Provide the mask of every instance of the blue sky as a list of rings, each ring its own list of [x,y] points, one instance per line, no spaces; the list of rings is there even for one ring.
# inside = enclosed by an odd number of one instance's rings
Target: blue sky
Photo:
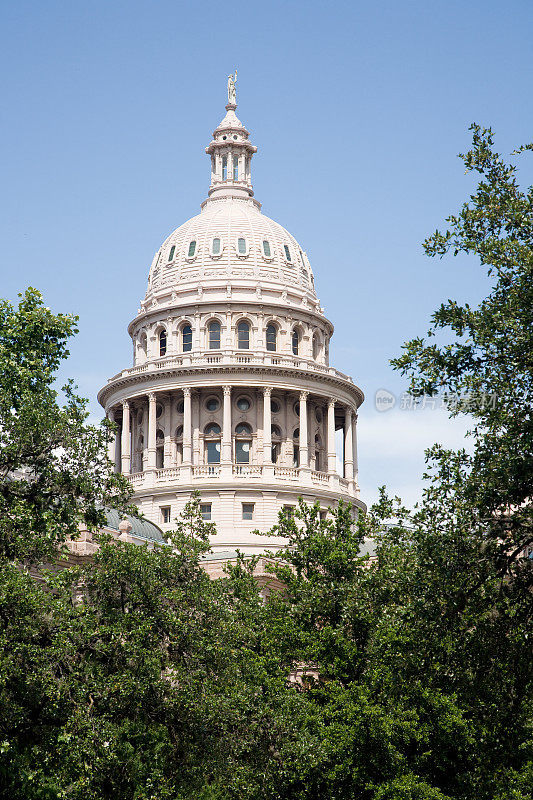
[[[475,302],[486,294],[487,280],[473,259],[428,260],[420,242],[463,202],[474,184],[455,155],[469,147],[468,125],[473,121],[494,127],[501,152],[533,139],[533,112],[531,103],[533,6],[531,2],[392,0],[381,2],[250,2],[242,4],[78,0],[37,2],[17,1],[0,5],[0,65],[3,123],[0,129],[1,164],[0,233],[2,244],[2,295],[12,300],[29,284],[38,287],[53,310],[79,313],[81,328],[64,373],[74,377],[97,415],[96,392],[108,377],[131,363],[131,345],[125,329],[144,294],[151,257],[167,234],[198,211],[209,184],[209,162],[203,150],[224,112],[226,75],[237,66],[239,112],[259,150],[253,169],[254,188],[265,212],[288,228],[309,252],[320,298],[336,328],[331,363],[352,375],[368,396],[360,414],[360,474],[363,498],[371,499],[382,482],[411,502],[419,493],[424,447],[435,441],[461,445],[465,425],[434,410],[376,412],[373,397],[380,387],[401,395],[405,383],[387,364],[407,338],[424,333],[431,312],[448,297]]]

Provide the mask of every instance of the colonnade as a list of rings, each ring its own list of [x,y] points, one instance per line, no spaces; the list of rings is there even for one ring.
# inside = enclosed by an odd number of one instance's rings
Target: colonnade
[[[357,481],[357,441],[356,430],[357,412],[353,406],[313,392],[313,396],[327,402],[326,439],[327,474],[337,474],[337,457],[335,441],[335,410],[339,407],[344,410],[343,433],[343,477],[350,482]],[[109,457],[123,474],[132,473],[132,409],[134,405],[138,408],[140,403],[146,408],[146,400],[122,400],[122,427],[111,440],[109,446]],[[222,389],[221,464],[232,464],[233,458],[232,390],[249,391],[251,387],[224,385]],[[310,471],[309,434],[309,409],[308,400],[310,391],[293,392],[299,399],[299,470]],[[256,461],[266,467],[272,467],[272,407],[271,398],[273,387],[265,386],[261,388],[263,400],[262,419],[262,457]],[[184,387],[181,391],[183,398],[182,466],[191,466],[193,462],[193,437],[192,388]],[[157,470],[157,394],[148,392],[148,416],[146,457],[143,464],[143,471]],[[116,406],[107,410],[108,419],[115,420]],[[169,392],[161,392],[159,396],[169,398]],[[215,389],[219,387],[200,387],[204,390]]]

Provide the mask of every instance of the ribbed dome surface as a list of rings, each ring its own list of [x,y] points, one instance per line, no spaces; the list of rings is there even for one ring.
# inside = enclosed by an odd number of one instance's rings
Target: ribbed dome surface
[[[183,284],[244,278],[300,288],[316,299],[311,268],[307,257],[294,237],[280,225],[260,212],[252,201],[230,198],[207,200],[200,213],[176,229],[165,241],[155,257],[150,272],[147,295],[169,287],[178,291]]]

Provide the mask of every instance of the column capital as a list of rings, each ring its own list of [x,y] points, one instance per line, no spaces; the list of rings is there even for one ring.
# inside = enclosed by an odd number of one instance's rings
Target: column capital
[[[156,393],[154,392],[149,392],[148,394],[148,398],[150,402],[155,402],[156,400]]]
[[[307,391],[301,391],[299,397],[300,401],[306,401],[309,395],[309,392]]]
[[[223,393],[226,397],[227,396],[231,395],[232,387],[231,385],[224,385],[223,388]]]
[[[272,391],[272,387],[268,386],[264,386],[262,390],[265,397],[267,396],[271,396]]]
[[[334,407],[336,403],[337,402],[335,398],[330,397],[329,399],[328,397],[328,407]]]
[[[129,409],[130,405],[130,404],[129,400],[123,400],[121,401],[123,409]]]
[[[190,397],[191,395],[191,388],[189,387],[184,387],[182,391],[183,391],[184,397]]]

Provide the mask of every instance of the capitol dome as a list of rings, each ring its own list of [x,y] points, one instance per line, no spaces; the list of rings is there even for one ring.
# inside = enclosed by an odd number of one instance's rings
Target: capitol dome
[[[342,499],[362,509],[357,480],[357,410],[364,396],[352,379],[329,364],[329,344],[334,331],[317,298],[310,264],[302,247],[286,229],[262,213],[251,182],[251,160],[257,149],[250,141],[248,132],[237,116],[234,83],[224,117],[205,150],[211,161],[211,182],[200,212],[170,234],[155,254],[149,273],[147,292],[128,328],[133,344],[133,364],[109,379],[98,395],[108,417],[117,424],[117,432],[110,444],[110,456],[133,485],[133,499],[144,517],[166,532],[171,529],[193,491],[200,491],[202,515],[216,524],[217,533],[210,542],[214,552],[259,552],[285,544],[272,530],[283,507],[295,508],[299,497],[310,503],[319,503],[321,515]]]
[[[235,280],[246,279],[266,287],[294,287],[307,295],[310,302],[317,303],[312,272],[308,258],[294,237],[278,223],[261,213],[256,204],[239,198],[226,198],[222,200],[210,199],[204,203],[201,213],[180,226],[166,239],[154,258],[150,271],[146,300],[168,287],[178,290],[188,283]]]

